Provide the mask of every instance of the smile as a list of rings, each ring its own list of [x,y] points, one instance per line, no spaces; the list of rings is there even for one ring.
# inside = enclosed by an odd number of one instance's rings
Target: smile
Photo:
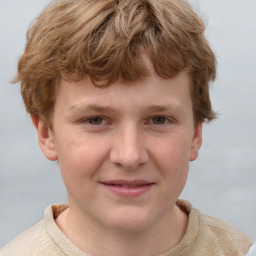
[[[127,198],[134,197],[138,197],[148,192],[155,183],[150,182],[146,181],[137,180],[133,181],[117,180],[113,181],[111,181],[101,182],[102,185],[111,192],[121,197],[125,197]]]
[[[132,188],[143,186],[146,184],[134,185],[130,184],[132,185],[125,184],[121,184],[119,185],[113,185],[115,186],[119,186],[123,187]]]

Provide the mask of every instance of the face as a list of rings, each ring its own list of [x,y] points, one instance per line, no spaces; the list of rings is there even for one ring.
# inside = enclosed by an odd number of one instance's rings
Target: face
[[[70,211],[100,226],[113,229],[134,230],[140,230],[145,229],[157,223],[174,210],[175,203],[183,188],[187,178],[189,161],[195,160],[201,143],[201,125],[195,130],[193,123],[193,117],[189,86],[190,82],[187,73],[181,73],[173,79],[162,79],[155,75],[145,80],[130,84],[118,82],[107,88],[98,88],[85,80],[78,83],[73,83],[64,81],[60,83],[53,115],[53,130],[47,129],[40,120],[38,126],[40,146],[47,157],[52,160],[58,160],[65,185],[67,189],[70,207]]]

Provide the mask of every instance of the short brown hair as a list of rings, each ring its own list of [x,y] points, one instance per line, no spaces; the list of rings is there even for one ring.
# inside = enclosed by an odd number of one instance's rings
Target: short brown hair
[[[142,54],[146,54],[150,60],[155,71],[161,78],[172,78],[182,71],[188,71],[192,80],[191,93],[195,125],[214,119],[215,114],[212,109],[209,94],[209,83],[215,79],[216,69],[216,59],[204,35],[205,27],[204,23],[185,0],[135,0],[131,1],[123,0],[57,0],[49,4],[30,27],[27,33],[27,42],[25,50],[19,61],[16,82],[21,81],[21,92],[28,112],[36,117],[43,118],[47,124],[51,126],[51,115],[53,111],[57,87],[60,80],[77,81],[89,77],[95,86],[107,86],[115,82],[119,79],[131,82],[141,80],[149,75],[149,71],[142,59]]]

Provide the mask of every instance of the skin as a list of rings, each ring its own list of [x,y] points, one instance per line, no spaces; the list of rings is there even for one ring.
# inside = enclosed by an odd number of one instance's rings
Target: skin
[[[33,121],[37,129],[40,147],[47,158],[54,161],[58,160],[63,179],[68,192],[69,208],[59,215],[55,222],[76,246],[90,255],[96,256],[101,255],[141,255],[158,255],[165,252],[174,247],[180,242],[186,230],[187,224],[187,215],[175,205],[187,179],[189,163],[197,158],[202,139],[202,124],[194,128],[192,106],[190,94],[190,80],[187,73],[180,73],[173,79],[163,79],[154,74],[145,80],[130,84],[118,82],[107,88],[96,88],[87,79],[76,83],[61,81],[56,98],[52,121],[53,129],[49,129],[42,120],[33,117]],[[136,196],[115,194],[104,182],[113,181],[124,182],[135,182],[139,180],[148,183],[146,191]]]

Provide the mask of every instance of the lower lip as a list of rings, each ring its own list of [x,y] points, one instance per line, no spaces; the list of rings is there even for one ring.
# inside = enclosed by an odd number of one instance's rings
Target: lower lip
[[[115,185],[111,185],[103,184],[104,188],[105,187],[112,192],[117,195],[123,197],[129,198],[136,197],[140,196],[144,194],[148,191],[149,191],[153,184],[146,184],[141,186],[135,187],[124,187]]]

